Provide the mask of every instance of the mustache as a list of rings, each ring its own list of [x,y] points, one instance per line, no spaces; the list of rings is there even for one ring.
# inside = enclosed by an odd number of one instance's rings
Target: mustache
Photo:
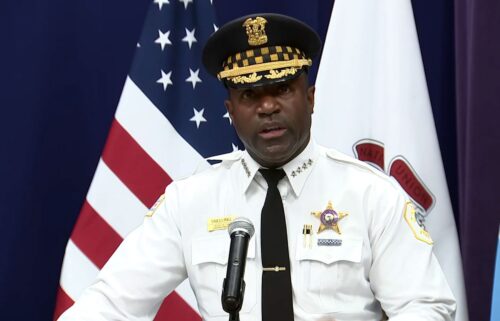
[[[285,121],[284,121],[280,119],[271,119],[273,120],[268,120],[261,122],[263,123],[258,126],[258,131],[261,132],[268,132],[274,130],[287,129],[288,127]]]

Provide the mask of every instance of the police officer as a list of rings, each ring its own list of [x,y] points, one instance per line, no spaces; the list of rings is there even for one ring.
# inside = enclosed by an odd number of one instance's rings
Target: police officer
[[[214,157],[221,161],[218,165],[186,179],[173,182],[146,216],[143,225],[128,236],[100,273],[97,283],[85,291],[81,298],[59,320],[147,320],[153,318],[163,299],[188,277],[197,300],[200,313],[205,320],[227,320],[228,316],[222,309],[220,301],[230,241],[226,230],[229,222],[236,216],[248,217],[255,225],[255,236],[250,240],[245,273],[246,290],[240,320],[300,320],[377,321],[387,317],[391,320],[453,320],[455,301],[432,250],[432,238],[415,220],[415,208],[397,183],[382,173],[365,164],[333,150],[317,145],[310,136],[311,118],[314,108],[314,87],[308,84],[307,71],[321,47],[319,37],[309,26],[289,17],[273,14],[256,14],[237,19],[220,28],[207,42],[203,56],[204,66],[227,87],[228,97],[225,104],[234,125],[247,150]]]

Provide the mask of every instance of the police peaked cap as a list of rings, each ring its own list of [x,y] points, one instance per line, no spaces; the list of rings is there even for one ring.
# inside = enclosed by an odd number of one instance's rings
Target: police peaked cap
[[[236,88],[261,86],[289,80],[298,76],[312,64],[312,59],[317,56],[321,48],[321,40],[315,31],[309,26],[294,18],[278,14],[263,13],[250,15],[236,19],[224,25],[211,35],[204,48],[202,56],[203,63],[208,72],[224,82],[226,86]]]

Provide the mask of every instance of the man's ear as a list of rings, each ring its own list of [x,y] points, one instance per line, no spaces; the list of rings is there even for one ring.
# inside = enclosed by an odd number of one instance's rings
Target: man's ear
[[[310,107],[311,115],[314,111],[315,95],[315,86],[310,86],[307,90],[306,98],[308,103]]]
[[[227,98],[224,102],[224,104],[230,116],[233,114],[233,110],[234,110],[232,102],[228,99]]]

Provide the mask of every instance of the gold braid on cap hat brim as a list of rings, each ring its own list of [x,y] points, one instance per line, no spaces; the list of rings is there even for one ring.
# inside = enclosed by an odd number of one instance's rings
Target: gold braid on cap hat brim
[[[233,69],[220,71],[217,76],[219,80],[226,78],[228,78],[265,71],[270,71],[269,76],[275,75],[277,69],[289,68],[298,69],[302,68],[304,66],[312,66],[312,60],[310,59],[300,58],[302,59],[295,59],[284,61],[279,61],[263,63],[247,66],[240,67],[236,66]],[[256,80],[252,82],[256,82]]]

